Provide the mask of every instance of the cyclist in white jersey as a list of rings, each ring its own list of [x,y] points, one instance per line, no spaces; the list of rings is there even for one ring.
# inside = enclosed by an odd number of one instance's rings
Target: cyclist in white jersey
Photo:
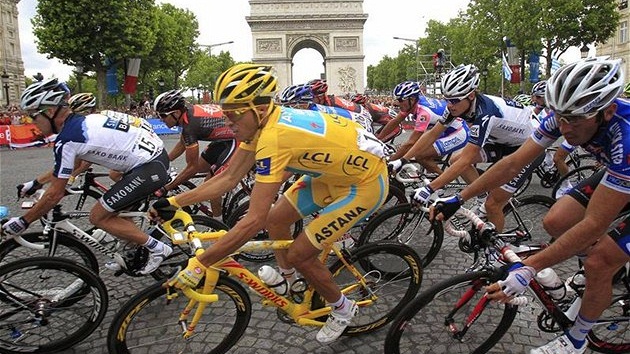
[[[517,150],[527,139],[531,135],[532,129],[531,119],[532,111],[530,107],[524,107],[518,103],[498,97],[478,93],[479,73],[475,65],[460,65],[443,76],[441,81],[442,92],[447,102],[447,109],[444,114],[444,123],[448,124],[457,117],[461,117],[471,125],[468,143],[457,156],[451,159],[452,164],[438,177],[429,184],[416,190],[414,197],[417,202],[426,203],[434,192],[461,175],[467,181],[473,181],[479,176],[474,165],[481,162],[495,162]],[[507,184],[490,192],[485,204],[488,220],[494,223],[500,231],[504,225],[503,208],[511,196],[524,182],[526,178],[542,160],[542,155],[539,160],[523,169],[520,174]]]
[[[463,148],[467,143],[469,129],[463,120],[458,118],[445,123],[442,115],[446,109],[446,102],[428,98],[422,95],[420,85],[414,81],[407,81],[399,84],[394,88],[393,95],[398,101],[402,113],[394,119],[400,121],[409,114],[415,116],[416,120],[414,130],[406,142],[402,144],[396,153],[391,156],[389,165],[396,171],[413,157],[429,171],[438,174],[443,172],[435,163],[436,158],[450,154]]]
[[[102,114],[81,115],[72,112],[64,99],[66,92],[62,90],[56,78],[31,84],[23,93],[21,99],[21,108],[29,113],[40,130],[45,134],[57,134],[53,151],[55,159],[52,180],[49,187],[35,206],[22,216],[12,218],[1,227],[7,235],[18,235],[27,229],[29,225],[50,211],[64,197],[66,184],[75,166],[75,161],[82,160],[124,173],[123,177],[106,192],[93,207],[90,214],[90,222],[94,225],[110,234],[146,247],[150,251],[147,263],[138,273],[147,274],[155,270],[159,265],[172,251],[170,247],[141,231],[132,221],[119,217],[117,212],[145,197],[164,185],[168,180],[169,161],[161,139],[157,136],[148,121],[122,113],[109,111]]]

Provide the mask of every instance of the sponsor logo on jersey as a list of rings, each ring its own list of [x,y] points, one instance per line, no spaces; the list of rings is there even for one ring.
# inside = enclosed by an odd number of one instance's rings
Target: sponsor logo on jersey
[[[348,125],[349,120],[338,115],[334,114],[330,114],[329,117],[331,118],[332,122],[342,127],[347,127]]]
[[[630,180],[622,179],[613,175],[609,174],[608,174],[606,178],[606,181],[613,185],[621,187],[625,189],[630,189]]]
[[[309,168],[319,168],[328,165],[332,163],[331,154],[323,152],[306,152],[298,158],[298,162],[303,166]]]
[[[358,175],[365,172],[370,168],[368,159],[366,157],[359,155],[354,155],[350,154],[346,159],[342,167],[344,173],[349,176]]]
[[[475,138],[479,137],[479,129],[480,129],[479,125],[472,125],[470,129],[470,137],[474,137]]]
[[[61,174],[71,174],[73,169],[71,168],[64,168],[61,170]]]
[[[263,175],[270,175],[271,169],[271,158],[267,157],[269,158],[258,159],[256,162],[256,174]]]

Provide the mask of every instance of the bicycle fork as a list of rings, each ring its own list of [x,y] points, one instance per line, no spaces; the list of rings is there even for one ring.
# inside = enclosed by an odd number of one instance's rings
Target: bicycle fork
[[[481,288],[480,284],[473,284],[462,296],[456,304],[452,311],[447,316],[444,320],[444,324],[449,332],[451,333],[453,338],[463,343],[463,338],[470,328],[479,317],[490,301],[485,293],[472,310],[470,314],[468,314],[461,330],[457,326],[454,320],[454,314],[470,301],[473,297]]]

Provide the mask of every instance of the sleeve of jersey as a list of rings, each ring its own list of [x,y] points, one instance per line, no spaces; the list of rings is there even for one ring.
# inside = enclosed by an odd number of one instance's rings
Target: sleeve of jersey
[[[552,145],[561,135],[557,122],[554,115],[549,115],[543,119],[538,126],[538,128],[533,130],[531,137],[536,143],[546,148]]]
[[[469,138],[468,142],[481,147],[484,145],[490,133],[493,119],[492,117],[485,115],[487,116],[476,117],[470,128]]]
[[[414,129],[415,131],[422,132],[426,131],[427,128],[430,122],[430,113],[425,110],[419,107],[416,111],[416,119]]]
[[[610,163],[606,172],[601,181],[602,184],[612,189],[625,194],[630,194],[630,138],[630,129],[625,123],[618,121],[609,128],[609,134],[613,134],[610,141]]]
[[[277,135],[273,134],[270,134],[259,139],[256,151],[256,182],[267,183],[277,183],[283,181],[284,171],[290,160],[291,155],[288,147],[279,147]]]
[[[69,142],[58,142],[55,144],[54,151],[55,163],[53,171],[53,175],[58,178],[62,179],[66,179],[70,178],[72,171],[73,171],[76,153],[75,150],[75,143]]]

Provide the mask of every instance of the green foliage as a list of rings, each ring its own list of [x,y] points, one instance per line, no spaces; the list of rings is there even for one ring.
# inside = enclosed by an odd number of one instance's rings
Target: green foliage
[[[199,50],[197,53],[197,59],[186,73],[186,77],[184,81],[184,86],[190,88],[197,88],[201,87],[207,90],[213,90],[217,79],[220,74],[235,64],[234,60],[231,56],[229,52],[225,52],[221,51],[219,55],[209,55],[208,50]]]

